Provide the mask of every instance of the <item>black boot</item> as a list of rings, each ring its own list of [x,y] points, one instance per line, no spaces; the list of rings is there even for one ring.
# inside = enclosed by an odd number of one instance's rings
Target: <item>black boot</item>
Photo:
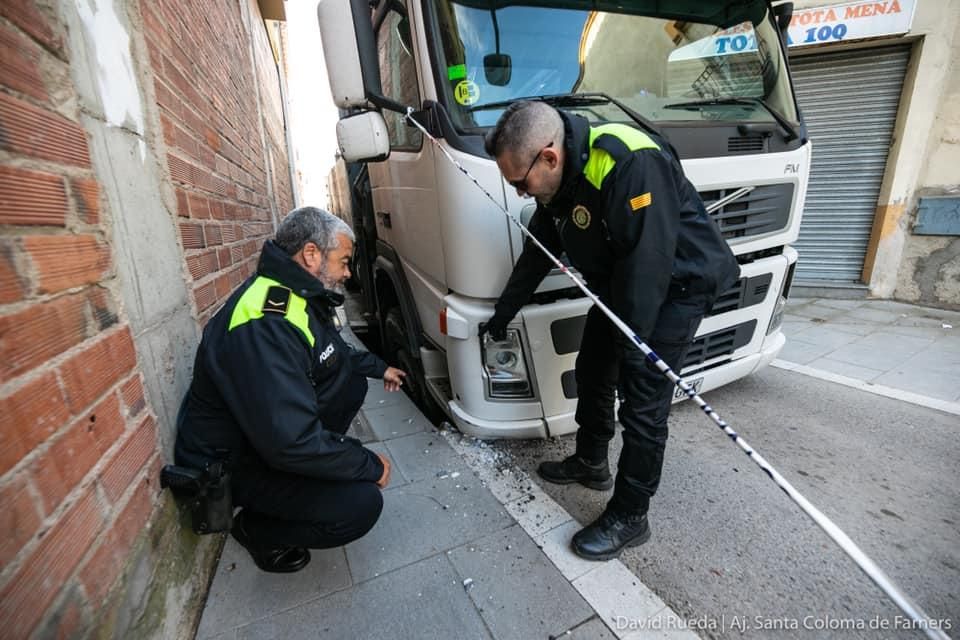
[[[572,548],[577,555],[589,560],[607,560],[618,557],[624,548],[643,544],[650,538],[651,534],[646,514],[622,514],[608,508],[597,520],[574,535],[572,541]]]
[[[538,474],[544,479],[552,483],[561,484],[569,484],[577,482],[591,489],[600,490],[607,490],[614,486],[606,456],[601,462],[592,464],[575,454],[561,461],[547,461],[540,464],[538,468]]]
[[[244,526],[244,512],[242,511],[235,517],[231,533],[236,540],[249,552],[255,563],[262,571],[277,573],[291,573],[303,569],[309,562],[311,557],[308,549],[302,547],[282,546],[271,548],[263,548],[253,544]]]

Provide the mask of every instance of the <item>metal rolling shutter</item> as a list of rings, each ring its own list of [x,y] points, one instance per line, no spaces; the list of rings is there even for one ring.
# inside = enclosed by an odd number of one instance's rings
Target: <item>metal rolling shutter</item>
[[[851,283],[860,281],[895,121],[904,76],[909,57],[910,45],[897,46],[800,57],[791,60],[798,102],[806,120],[813,147],[812,169],[797,249],[800,254],[796,279]]]

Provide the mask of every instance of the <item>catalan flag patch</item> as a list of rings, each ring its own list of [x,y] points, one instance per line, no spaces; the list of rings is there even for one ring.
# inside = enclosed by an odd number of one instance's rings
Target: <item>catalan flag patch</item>
[[[648,192],[630,199],[630,205],[633,211],[636,211],[642,208],[646,207],[650,205],[652,201],[652,196],[650,192]]]

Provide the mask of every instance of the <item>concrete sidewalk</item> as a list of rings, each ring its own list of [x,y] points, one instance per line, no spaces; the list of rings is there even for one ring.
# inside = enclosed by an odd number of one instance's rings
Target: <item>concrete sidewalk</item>
[[[773,365],[889,397],[960,415],[960,313],[885,300],[790,299],[783,326],[788,342]]]
[[[237,542],[228,536],[196,637],[200,638],[260,639],[337,638],[389,639],[470,638],[520,639],[697,638],[669,608],[620,562],[592,563],[576,558],[569,549],[569,539],[581,525],[493,447],[450,431],[437,431],[402,393],[385,394],[379,381],[371,381],[371,390],[352,431],[372,449],[389,457],[395,465],[380,521],[367,536],[345,547],[313,552],[312,564],[297,574],[279,575],[260,572]],[[960,314],[886,301],[803,299],[790,301],[784,326],[789,341],[775,366],[960,414]],[[651,630],[634,626],[641,619],[657,625]]]

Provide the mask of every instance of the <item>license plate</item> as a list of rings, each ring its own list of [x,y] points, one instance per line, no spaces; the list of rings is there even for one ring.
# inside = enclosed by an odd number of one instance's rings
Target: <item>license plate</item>
[[[703,377],[692,380],[686,380],[687,384],[692,387],[695,392],[699,394],[703,384],[704,379]],[[678,386],[675,387],[674,397],[678,399],[681,398],[687,397],[687,394]]]

